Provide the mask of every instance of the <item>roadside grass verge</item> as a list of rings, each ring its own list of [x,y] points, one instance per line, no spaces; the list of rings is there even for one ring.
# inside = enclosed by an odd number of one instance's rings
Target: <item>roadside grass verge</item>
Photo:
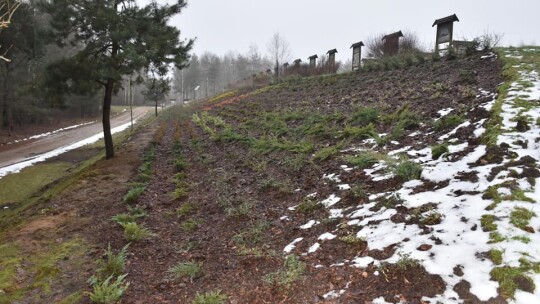
[[[65,176],[66,172],[73,167],[69,163],[63,162],[55,162],[51,163],[43,163],[25,168],[18,173],[8,175],[0,179],[0,207],[12,204],[16,205],[26,200],[41,189]]]
[[[12,303],[25,298],[30,295],[39,302],[39,294],[50,294],[53,281],[61,274],[63,267],[81,267],[85,264],[87,250],[86,245],[79,238],[59,244],[54,242],[49,243],[41,252],[29,255],[17,241],[6,243],[0,245],[0,282],[0,303]],[[79,298],[76,293],[66,298]],[[24,268],[24,272],[20,271]]]

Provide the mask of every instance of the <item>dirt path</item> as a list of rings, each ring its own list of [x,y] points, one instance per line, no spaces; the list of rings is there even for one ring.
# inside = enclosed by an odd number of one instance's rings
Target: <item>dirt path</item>
[[[102,132],[102,125],[100,121],[96,123],[57,133],[31,141],[26,141],[15,144],[0,147],[0,168],[15,164],[25,160],[36,156],[77,142]],[[130,122],[130,113],[126,112],[111,119],[111,127],[114,128]],[[153,108],[148,107],[141,107],[133,109],[133,119],[138,119],[142,117]]]

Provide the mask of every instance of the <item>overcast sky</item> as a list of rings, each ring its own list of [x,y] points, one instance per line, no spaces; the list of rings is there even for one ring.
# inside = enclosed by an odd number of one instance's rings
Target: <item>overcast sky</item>
[[[351,56],[350,45],[379,33],[390,33],[398,30],[416,32],[426,48],[432,49],[435,38],[435,28],[431,27],[434,20],[456,13],[461,22],[454,23],[454,39],[468,38],[472,39],[486,31],[504,34],[502,44],[507,45],[540,44],[540,0],[450,0],[446,1],[436,0],[336,0],[330,1],[312,0],[188,0],[188,7],[178,16],[172,22],[181,29],[183,38],[197,38],[193,51],[198,54],[208,50],[221,56],[230,50],[246,54],[250,44],[257,44],[262,54],[266,53],[266,45],[273,33],[278,32],[288,40],[292,53],[292,59],[299,58],[306,60],[309,55],[325,53],[329,49],[338,48],[338,60],[345,60]]]

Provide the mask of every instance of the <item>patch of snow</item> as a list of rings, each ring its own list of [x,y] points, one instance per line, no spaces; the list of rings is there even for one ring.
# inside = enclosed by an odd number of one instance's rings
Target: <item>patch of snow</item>
[[[367,256],[365,257],[358,257],[353,259],[352,262],[353,263],[352,266],[358,268],[364,268],[368,267],[371,263],[377,262],[378,264],[378,261],[376,261],[371,257]]]
[[[342,198],[338,197],[334,194],[331,195],[326,199],[320,202],[327,208],[330,207],[338,203],[341,199]]]
[[[447,115],[455,109],[452,108],[445,108],[447,109],[443,109],[437,112],[439,115],[439,117],[434,119],[434,121],[436,121],[442,118]]]
[[[471,122],[467,120],[456,127],[453,130],[446,134],[439,137],[439,140],[443,141],[447,139],[453,135],[457,133],[458,130],[464,127],[471,125]]]
[[[337,237],[335,236],[337,235],[335,235],[331,233],[327,232],[328,233],[325,233],[319,236],[318,240],[331,240]]]
[[[343,290],[340,290],[339,292],[335,290],[333,290],[323,295],[323,299],[329,299],[327,300],[339,298],[339,297],[347,291]]]
[[[305,224],[299,227],[301,229],[305,229],[303,230],[308,229],[313,227],[313,226],[318,224],[320,222],[313,220],[308,221],[306,224]]]
[[[300,237],[298,238],[297,238],[286,246],[283,250],[286,253],[290,253],[296,246],[296,244],[303,240],[303,239],[304,238]]]
[[[349,184],[342,184],[338,185],[339,190],[350,190],[351,188]]]
[[[343,209],[330,209],[329,211],[330,213],[329,218],[340,218],[344,217],[343,213]]]
[[[308,253],[312,253],[317,251],[320,247],[320,244],[319,243],[315,243],[315,244],[311,246],[308,250]]]
[[[333,173],[331,174],[324,174],[323,177],[325,179],[327,179],[334,182],[338,183],[342,182],[341,181],[338,174]]]
[[[411,149],[411,146],[405,146],[405,147],[395,150],[388,152],[387,154],[391,156],[404,152],[409,151],[407,150]]]

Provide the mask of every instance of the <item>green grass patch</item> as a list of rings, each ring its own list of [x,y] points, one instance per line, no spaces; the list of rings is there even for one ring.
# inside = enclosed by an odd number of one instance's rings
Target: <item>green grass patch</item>
[[[496,218],[494,215],[488,214],[484,214],[486,215],[482,215],[481,220],[481,226],[483,231],[487,232],[496,231],[497,229],[497,225],[495,224]]]
[[[532,291],[528,290],[531,292],[535,290],[535,285],[533,281],[527,274],[528,268],[523,266],[519,267],[501,266],[503,267],[497,267],[492,269],[490,273],[491,278],[499,283],[499,288],[501,296],[507,299],[513,299],[515,292],[520,286],[524,286],[532,287]]]
[[[510,223],[511,223],[515,226],[525,231],[527,226],[528,227],[531,219],[536,215],[535,213],[531,211],[524,208],[517,207],[511,212],[510,219]]]
[[[49,163],[38,164],[25,168],[18,173],[9,174],[0,179],[0,207],[10,204],[16,204],[27,199],[49,184],[65,176],[67,170],[72,167],[69,163],[59,162]]]
[[[266,284],[279,287],[290,288],[295,281],[299,280],[303,276],[306,266],[296,255],[290,255],[285,258],[283,268],[275,272],[270,273],[264,276],[263,280]]]
[[[490,244],[502,242],[506,240],[506,238],[496,231],[491,231],[489,235],[489,239],[488,243]]]
[[[438,159],[445,153],[449,153],[448,144],[444,143],[443,144],[439,144],[431,147],[432,155],[432,159]]]
[[[495,249],[491,249],[488,254],[489,256],[489,257],[495,265],[499,265],[502,264],[503,260],[503,251]]]
[[[44,244],[43,250],[37,253],[25,253],[17,243],[7,243],[0,245],[0,291],[0,303],[12,303],[31,296],[38,298],[40,294],[49,295],[52,291],[51,285],[56,282],[63,279],[62,264],[68,263],[80,268],[84,264],[87,251],[83,242],[77,238],[60,244],[56,243]],[[25,275],[24,277],[20,277],[21,270]]]
[[[267,229],[269,225],[266,221],[260,220],[254,223],[248,228],[237,234],[232,237],[232,239],[237,245],[253,247],[258,245],[262,243],[264,239],[264,234]]]

